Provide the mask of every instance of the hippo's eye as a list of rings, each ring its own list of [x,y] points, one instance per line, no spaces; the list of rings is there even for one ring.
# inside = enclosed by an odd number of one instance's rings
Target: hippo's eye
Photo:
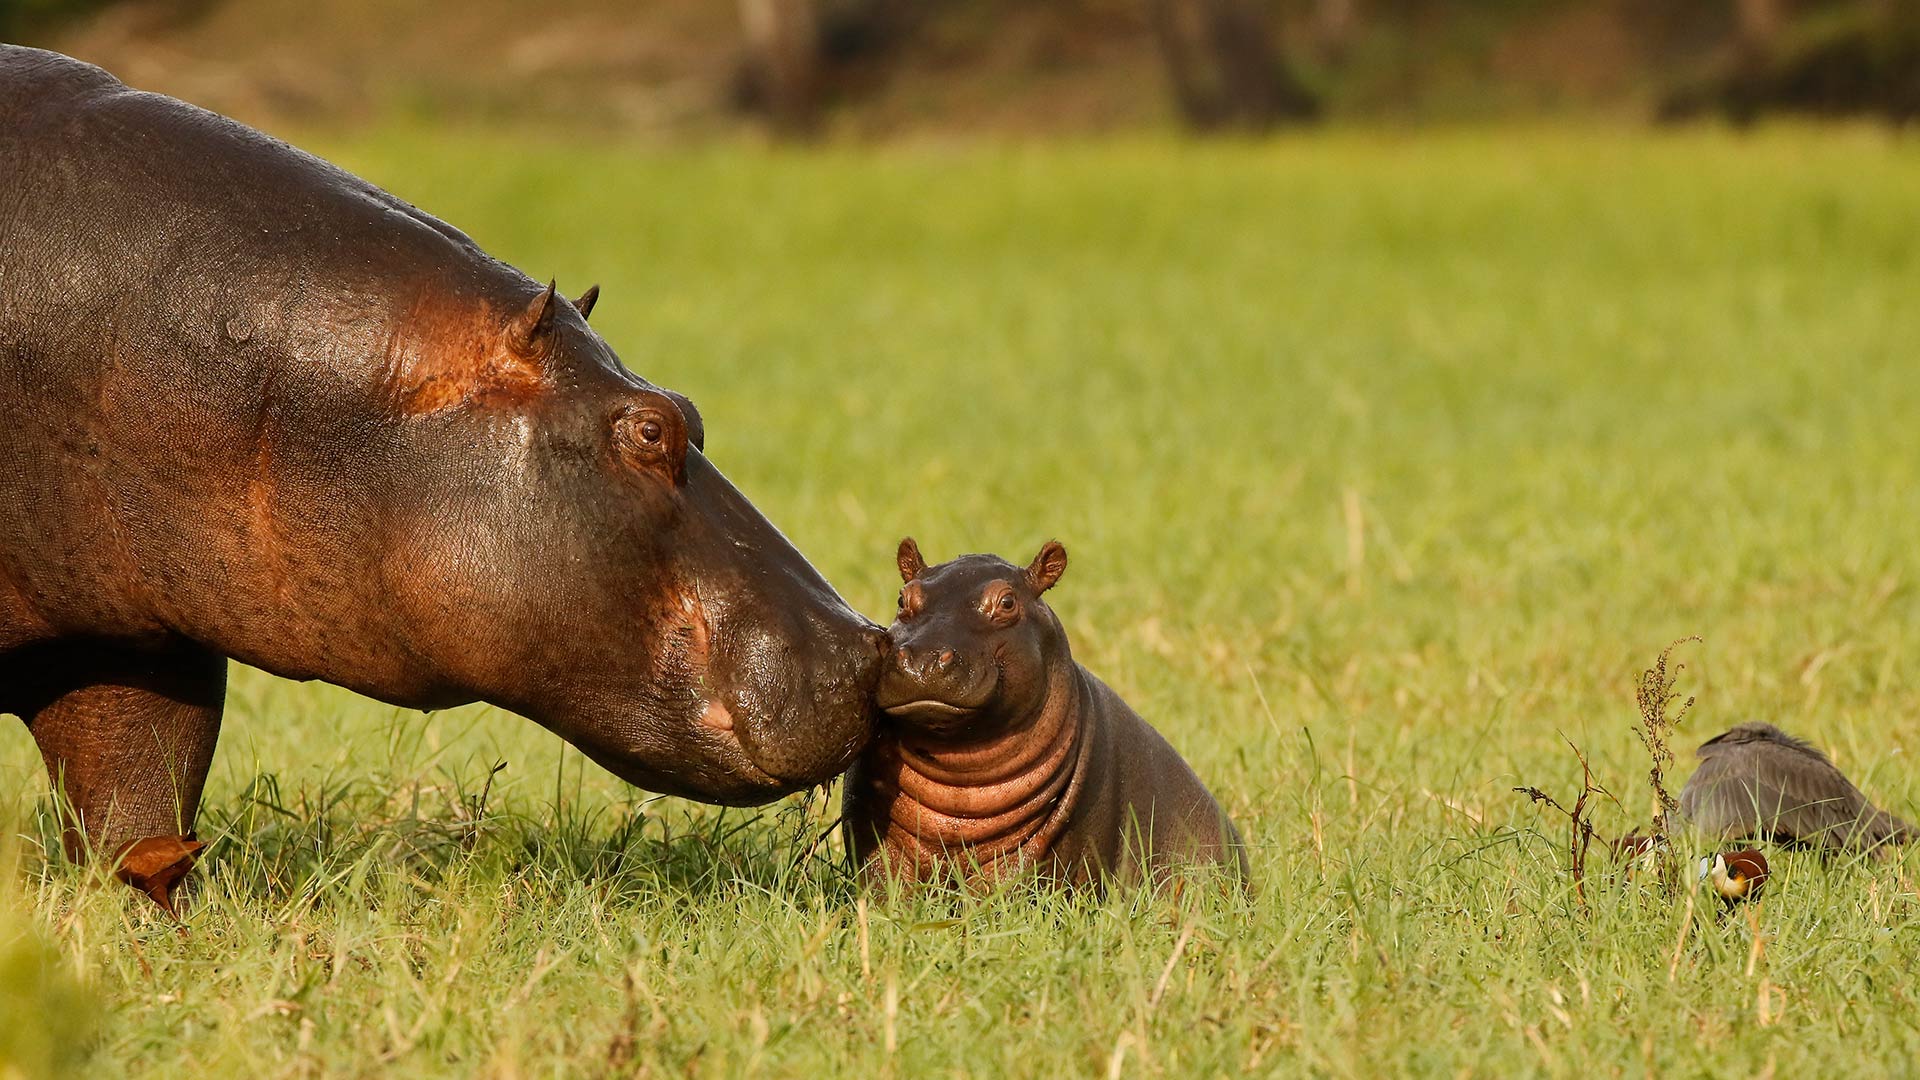
[[[1011,626],[1020,619],[1019,603],[1012,589],[1001,585],[996,591],[988,594],[986,614],[993,624],[1003,627]]]
[[[684,464],[687,445],[684,426],[669,400],[662,398],[657,402],[626,407],[613,417],[612,444],[631,466],[663,471],[676,487],[684,483]]]
[[[897,599],[897,607],[903,610],[906,606],[905,594],[902,590]]]

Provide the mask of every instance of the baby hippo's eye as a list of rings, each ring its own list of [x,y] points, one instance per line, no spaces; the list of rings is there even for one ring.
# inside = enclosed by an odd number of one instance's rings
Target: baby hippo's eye
[[[989,585],[977,602],[980,606],[975,609],[992,624],[999,627],[1010,627],[1021,619],[1020,603],[1012,587],[1007,582],[996,582]]]
[[[906,604],[904,590],[897,596],[897,607],[901,609],[905,608]]]

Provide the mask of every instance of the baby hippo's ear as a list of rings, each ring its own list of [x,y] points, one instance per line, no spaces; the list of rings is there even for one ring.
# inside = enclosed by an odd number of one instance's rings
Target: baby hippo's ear
[[[903,580],[908,583],[925,570],[927,566],[913,538],[907,537],[900,542],[897,552],[897,565]]]
[[[1036,595],[1043,593],[1056,584],[1063,575],[1067,565],[1067,551],[1057,540],[1049,540],[1041,549],[1027,569],[1026,574],[1029,585]]]

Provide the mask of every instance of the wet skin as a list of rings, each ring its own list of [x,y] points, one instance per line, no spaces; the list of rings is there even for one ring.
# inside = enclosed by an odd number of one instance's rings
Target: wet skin
[[[898,616],[888,632],[892,647],[875,699],[886,716],[874,741],[849,773],[843,814],[849,846],[864,876],[916,881],[997,879],[1030,871],[1071,884],[1154,878],[1181,864],[1218,864],[1245,879],[1243,842],[1213,797],[1177,752],[1109,688],[1073,660],[1063,628],[1041,596],[1059,580],[1067,565],[1064,547],[1050,542],[1024,570],[995,556],[969,555],[929,569],[910,538],[897,553],[903,582]]]
[[[101,70],[48,52],[0,46],[0,627],[0,711],[22,716],[77,816],[68,845],[114,851],[144,836],[189,835],[217,737],[228,657],[295,679],[321,679],[397,705],[428,709],[486,700],[536,720],[633,784],[711,802],[757,804],[835,776],[869,740],[881,631],[856,614],[704,456],[704,421],[688,400],[631,374],[587,322],[595,293],[573,302],[483,252],[459,231],[334,167],[241,125],[168,98],[131,91]]]

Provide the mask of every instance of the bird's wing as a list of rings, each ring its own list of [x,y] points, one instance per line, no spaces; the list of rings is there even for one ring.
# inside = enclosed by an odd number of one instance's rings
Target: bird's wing
[[[1681,811],[1700,831],[1728,838],[1753,837],[1839,846],[1850,841],[1855,831],[1866,827],[1875,811],[1862,795],[1825,757],[1800,746],[1764,739],[1703,745],[1701,766],[1682,788]]]
[[[1871,807],[1869,814],[1863,817],[1853,841],[1862,846],[1871,846],[1888,842],[1904,843],[1920,837],[1920,830],[1901,818],[1877,807]]]

